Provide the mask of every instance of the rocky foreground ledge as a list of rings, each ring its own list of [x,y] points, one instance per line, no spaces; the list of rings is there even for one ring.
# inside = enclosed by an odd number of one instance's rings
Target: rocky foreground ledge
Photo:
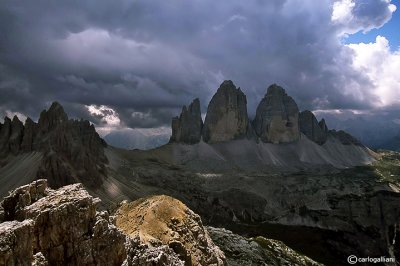
[[[110,216],[106,211],[98,212],[96,207],[100,200],[91,196],[81,184],[68,185],[55,190],[48,188],[46,180],[38,180],[28,185],[20,187],[11,192],[1,201],[0,216],[0,265],[216,265],[238,265],[264,261],[272,265],[281,265],[294,262],[298,265],[314,265],[313,261],[297,255],[294,251],[284,253],[280,252],[278,261],[271,257],[271,251],[265,251],[262,243],[247,240],[222,229],[205,228],[199,216],[185,206],[182,202],[167,196],[156,196],[140,199],[131,203],[123,203],[114,216]],[[279,249],[290,250],[284,244],[280,244]],[[223,246],[219,247],[214,244],[212,237]],[[240,252],[231,253],[233,247],[239,248]],[[221,249],[229,253],[228,260]],[[250,246],[246,248],[243,243]],[[239,258],[234,257],[240,253]]]

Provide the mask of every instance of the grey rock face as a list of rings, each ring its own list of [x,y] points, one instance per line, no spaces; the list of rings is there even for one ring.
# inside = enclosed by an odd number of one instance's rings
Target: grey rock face
[[[0,131],[0,154],[1,156],[5,156],[8,154],[9,150],[9,143],[8,141],[10,137],[11,133],[11,120],[7,117],[5,117],[3,126],[2,127]]]
[[[300,136],[299,125],[299,110],[297,105],[293,99],[289,96],[288,96],[283,88],[275,84],[273,84],[268,88],[267,93],[258,106],[253,124],[256,133],[263,142],[282,143],[292,142],[298,140]]]
[[[39,124],[39,134],[44,134],[48,132],[52,129],[57,127],[59,125],[68,121],[68,117],[63,108],[58,102],[53,102],[51,106],[48,111],[44,110],[41,112],[38,124]]]
[[[310,139],[320,145],[321,145],[326,142],[327,138],[327,127],[324,120],[322,120],[319,124],[314,114],[310,111],[307,110],[300,113],[299,118],[300,131]]]
[[[37,132],[38,125],[30,118],[28,117],[25,123],[24,134],[21,145],[21,150],[25,152],[28,152],[33,150],[34,141],[36,136]]]
[[[326,135],[328,132],[329,131],[327,126],[326,123],[325,119],[320,119],[322,120],[318,123],[319,125],[319,126]]]
[[[220,142],[248,137],[249,123],[247,112],[247,100],[245,95],[241,90],[236,88],[232,81],[228,80],[223,82],[220,86],[217,92],[213,97],[209,104],[203,130],[203,140],[206,142]]]
[[[184,266],[185,262],[180,259],[173,249],[166,245],[162,245],[154,247],[141,243],[139,237],[131,238],[130,241],[127,241],[127,258],[124,262],[123,266],[129,266],[144,265],[148,266],[159,265],[165,265]]]
[[[26,220],[21,222],[17,221],[13,221],[5,222],[0,224],[0,265],[28,265],[27,262],[31,262],[33,259],[33,251],[32,247],[33,235],[33,220]]]
[[[194,144],[200,142],[201,138],[201,133],[203,126],[203,122],[201,116],[200,103],[199,99],[195,99],[189,106],[188,109],[185,105],[182,109],[180,116],[173,118],[172,123],[172,131],[171,142],[178,142],[190,144]]]
[[[9,140],[9,146],[10,150],[13,154],[17,154],[19,152],[22,139],[24,131],[24,127],[23,123],[19,120],[17,116],[14,116],[11,126],[11,134]]]
[[[208,232],[213,240],[224,252],[227,258],[227,263],[232,266],[251,265],[322,265],[300,254],[288,247],[282,242],[262,237],[258,237],[250,239],[235,234],[228,230],[221,228],[207,227]]]

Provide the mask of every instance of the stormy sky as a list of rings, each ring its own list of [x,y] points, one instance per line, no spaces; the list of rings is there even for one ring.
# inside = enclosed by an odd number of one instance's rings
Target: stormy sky
[[[200,98],[203,112],[221,82],[229,78],[247,94],[249,114],[253,116],[257,105],[265,93],[268,85],[276,83],[284,87],[302,109],[310,109],[318,114],[341,115],[371,115],[378,120],[381,113],[394,121],[400,121],[400,51],[398,43],[391,43],[391,36],[380,35],[379,31],[396,16],[396,1],[384,0],[251,0],[247,1],[175,0],[164,1],[146,0],[66,0],[52,1],[0,0],[0,115],[29,116],[37,120],[40,111],[56,100],[62,103],[70,116],[88,119],[103,131],[125,128],[167,128],[173,116],[178,115],[182,106],[189,103],[195,98]],[[366,34],[374,32],[373,41],[364,43],[350,41],[353,34]]]

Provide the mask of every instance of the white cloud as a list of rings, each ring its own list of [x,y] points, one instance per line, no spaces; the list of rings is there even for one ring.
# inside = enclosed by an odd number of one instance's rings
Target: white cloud
[[[333,22],[338,23],[349,23],[353,17],[352,13],[353,7],[354,9],[355,3],[351,0],[341,0],[343,1],[338,1],[333,4],[333,9],[332,16],[331,18]]]
[[[375,103],[375,107],[380,107],[398,104],[400,104],[400,76],[398,72],[400,68],[400,50],[393,52],[390,49],[389,42],[385,37],[377,36],[376,41],[372,43],[349,44],[348,47],[354,51],[353,64],[355,69],[366,74],[370,79],[372,81],[374,93],[379,97],[380,102]]]
[[[19,112],[15,112],[8,110],[6,110],[5,113],[6,116],[12,119],[13,119],[14,116],[17,116],[20,121],[24,122],[27,118],[27,116]]]
[[[120,124],[120,120],[118,116],[118,113],[113,110],[113,109],[103,105],[99,106],[93,105],[89,105],[91,106],[87,106],[87,107],[89,111],[92,115],[100,115],[104,117],[102,118],[108,125],[112,125],[115,126]]]
[[[372,1],[368,0],[338,0],[333,3],[331,20],[338,28],[338,33],[340,36],[344,35],[353,34],[360,31],[367,32],[371,30],[382,27],[385,23],[391,19],[392,15],[397,9],[395,5],[391,3],[391,0],[376,0]]]

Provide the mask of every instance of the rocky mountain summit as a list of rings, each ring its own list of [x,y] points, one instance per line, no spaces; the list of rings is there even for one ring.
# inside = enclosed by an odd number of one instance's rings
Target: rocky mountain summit
[[[171,142],[181,142],[191,144],[198,143],[201,138],[201,134],[203,126],[203,122],[201,117],[200,104],[199,99],[196,99],[189,105],[188,109],[185,105],[182,109],[180,116],[173,118],[172,125],[172,131]]]
[[[58,103],[54,102],[49,109],[41,112],[38,123],[33,122],[33,120],[28,117],[24,125],[15,115],[12,121],[6,117],[0,131],[0,166],[4,165],[14,158],[22,154],[37,152],[41,158],[35,177],[44,177],[48,178],[50,186],[56,187],[77,182],[83,182],[90,186],[99,186],[106,175],[106,170],[105,166],[107,159],[102,148],[106,147],[106,143],[100,138],[95,129],[88,121],[78,120],[69,120],[62,106]]]
[[[245,95],[240,88],[236,88],[232,81],[228,80],[223,82],[209,103],[205,120],[203,132],[203,140],[206,142],[218,142],[244,138],[248,135],[249,125],[249,121],[247,113],[247,100]]]
[[[255,119],[251,122],[248,116],[246,95],[229,80],[225,80],[220,86],[215,94],[212,98],[208,106],[204,126],[201,117],[200,102],[197,98],[190,104],[188,109],[184,106],[179,117],[172,118],[172,134],[170,142],[175,143],[195,144],[203,141],[210,144],[215,143],[228,142],[234,140],[247,139],[276,144],[283,143],[293,143],[299,141],[303,135],[317,144],[322,145],[327,141],[328,137],[335,139],[345,145],[362,145],[359,141],[344,131],[329,130],[324,119],[318,121],[312,112],[307,110],[300,112],[296,102],[289,96],[283,88],[275,84],[268,87],[266,94],[257,107]]]
[[[300,131],[311,140],[321,145],[325,143],[327,139],[328,135],[328,129],[325,123],[325,120],[321,120],[319,123],[313,113],[310,111],[306,110],[306,111],[301,112],[299,117]]]
[[[278,143],[284,143],[296,141],[300,138],[299,123],[299,110],[297,105],[293,99],[289,96],[288,96],[283,88],[275,84],[274,84],[269,87],[265,96],[257,107],[256,116],[253,122],[253,125],[257,134],[263,142]]]

